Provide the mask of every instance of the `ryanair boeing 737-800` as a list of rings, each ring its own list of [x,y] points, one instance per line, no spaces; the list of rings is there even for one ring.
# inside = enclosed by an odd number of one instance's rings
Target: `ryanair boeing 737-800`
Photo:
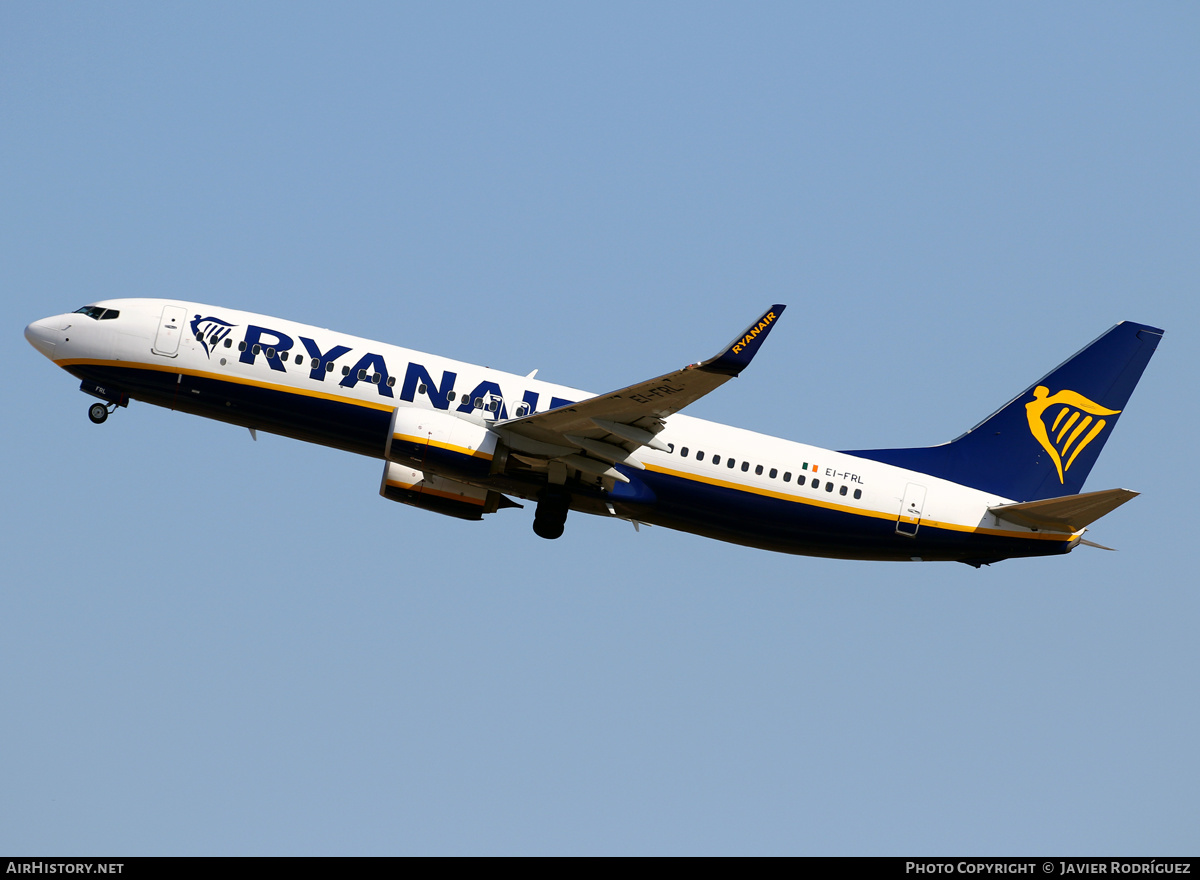
[[[601,395],[266,316],[174,300],[120,298],[31,323],[24,334],[37,350],[81,381],[81,390],[99,399],[88,411],[96,424],[133,399],[366,455],[384,462],[380,493],[389,500],[470,520],[517,504],[510,496],[537,502],[533,530],[545,539],[561,536],[569,510],[669,527],[743,545],[796,554],[875,560],[956,560],[976,566],[1014,557],[1062,554],[1081,544],[1087,526],[1137,494],[1123,488],[1079,494],[1164,331],[1134,322],[1119,323],[972,429],[949,443],[923,448],[832,451],[682,415],[679,411],[745,370],[785,309],[775,304],[714,358]]]

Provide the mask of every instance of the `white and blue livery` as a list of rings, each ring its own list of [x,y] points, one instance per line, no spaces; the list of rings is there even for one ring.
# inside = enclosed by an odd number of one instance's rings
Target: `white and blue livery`
[[[1121,488],[1080,494],[1083,484],[1163,334],[1159,328],[1128,322],[1118,324],[958,439],[928,448],[832,451],[682,415],[681,410],[745,370],[785,309],[775,304],[716,356],[653,379],[601,395],[262,315],[176,300],[119,298],[29,324],[24,335],[38,351],[81,381],[81,389],[99,399],[88,411],[99,424],[116,408],[137,400],[382,459],[381,495],[391,500],[464,519],[477,519],[523,500],[536,501],[533,530],[546,539],[559,537],[571,510],[667,527],[768,550],[848,559],[961,561],[977,567],[1008,558],[1066,553],[1082,542],[1086,526],[1137,494]]]

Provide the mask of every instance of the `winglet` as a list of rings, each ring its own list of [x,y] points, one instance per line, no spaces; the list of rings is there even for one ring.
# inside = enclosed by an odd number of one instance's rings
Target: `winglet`
[[[781,304],[775,304],[736,338],[718,355],[695,366],[703,371],[736,376],[750,363],[786,306]]]

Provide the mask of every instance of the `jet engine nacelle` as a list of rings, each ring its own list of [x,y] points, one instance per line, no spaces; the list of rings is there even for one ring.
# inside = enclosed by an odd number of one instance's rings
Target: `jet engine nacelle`
[[[419,470],[392,462],[385,462],[380,494],[387,499],[454,517],[471,520],[481,520],[484,514],[495,512],[500,506],[518,506],[499,493],[423,472]]]
[[[502,472],[507,449],[486,425],[447,413],[415,407],[398,407],[394,413],[385,457],[391,461],[444,477],[480,478]]]

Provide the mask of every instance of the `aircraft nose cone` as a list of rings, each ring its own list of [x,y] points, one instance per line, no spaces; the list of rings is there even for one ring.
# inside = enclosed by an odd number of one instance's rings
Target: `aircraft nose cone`
[[[51,326],[51,319],[43,319],[29,324],[25,329],[24,333],[25,337],[33,347],[49,359],[54,360],[58,339],[62,334],[58,329]]]

